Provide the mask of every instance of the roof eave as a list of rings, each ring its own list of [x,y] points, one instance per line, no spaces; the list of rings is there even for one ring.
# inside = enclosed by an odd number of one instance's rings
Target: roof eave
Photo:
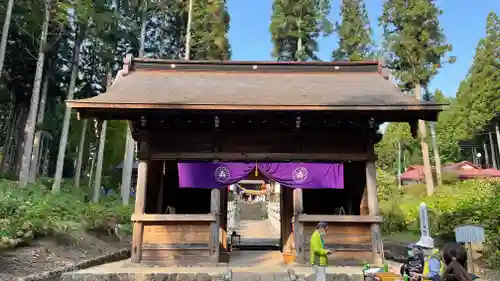
[[[68,101],[67,105],[77,111],[79,118],[94,118],[106,120],[132,120],[146,114],[154,112],[171,112],[208,111],[233,112],[237,111],[242,112],[298,112],[327,112],[343,114],[347,113],[350,114],[369,115],[377,120],[381,122],[415,122],[419,119],[429,121],[437,121],[438,115],[442,110],[442,107],[435,105],[392,106],[336,106],[320,105],[298,106],[266,106],[262,105],[256,106],[224,105],[154,105],[147,107],[142,107],[137,104],[101,104],[73,101]]]

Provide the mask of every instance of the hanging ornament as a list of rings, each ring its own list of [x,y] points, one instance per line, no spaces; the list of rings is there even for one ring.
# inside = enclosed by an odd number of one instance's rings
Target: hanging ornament
[[[255,176],[258,177],[258,169],[257,162],[256,160],[255,169]]]

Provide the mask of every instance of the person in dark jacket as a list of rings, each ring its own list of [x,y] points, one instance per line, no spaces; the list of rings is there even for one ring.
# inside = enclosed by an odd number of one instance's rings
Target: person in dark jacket
[[[466,270],[467,252],[461,244],[455,243],[447,244],[443,249],[443,259],[446,266],[443,276],[442,280],[447,281],[478,281],[482,280],[482,279]]]
[[[407,259],[400,269],[400,274],[403,275],[407,274],[405,275],[411,276],[415,274],[415,273],[420,274],[422,274],[424,267],[425,259],[422,251],[417,245],[413,244],[407,246]]]

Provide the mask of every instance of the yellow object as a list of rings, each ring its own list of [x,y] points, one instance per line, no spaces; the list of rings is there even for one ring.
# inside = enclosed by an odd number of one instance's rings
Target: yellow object
[[[256,160],[255,169],[255,175],[257,178],[258,174],[258,169],[257,162]]]
[[[402,276],[398,274],[391,272],[379,272],[375,274],[375,277],[379,278],[380,281],[393,281],[402,280]]]

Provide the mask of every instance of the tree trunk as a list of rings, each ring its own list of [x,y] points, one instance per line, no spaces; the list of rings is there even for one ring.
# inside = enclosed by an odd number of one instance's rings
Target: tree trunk
[[[52,189],[52,192],[55,193],[59,192],[61,184],[67,143],[68,134],[70,122],[71,112],[71,108],[65,107],[65,112],[60,140],[59,145],[58,156],[56,164],[56,172],[54,177],[54,181]],[[84,35],[84,30],[81,26],[76,32],[75,45],[73,50],[72,65],[72,69],[69,88],[67,96],[67,100],[71,100],[74,96],[76,80],[78,75],[78,71],[80,50],[81,45]]]
[[[21,141],[17,141],[21,139],[19,126],[24,123],[25,113],[23,108],[16,107],[15,111],[16,111],[15,119],[11,126],[9,133],[10,137],[6,147],[6,152],[3,164],[2,169],[4,173],[11,172],[15,170],[17,151],[20,146]]]
[[[102,173],[103,160],[105,144],[106,136],[107,124],[107,120],[103,120],[101,126],[97,158],[97,164],[95,177],[94,188],[94,192],[93,201],[98,202],[100,198],[100,192]],[[106,81],[106,90],[109,90],[111,86],[112,80],[111,66],[109,66],[109,70],[108,75]]]
[[[98,151],[97,156],[96,172],[95,174],[94,189],[93,200],[94,202],[98,202],[100,198],[101,177],[102,175],[103,155],[104,153],[105,143],[107,124],[107,120],[103,120],[101,126],[99,141]]]
[[[30,167],[29,178],[29,182],[31,183],[35,181],[38,175],[41,145],[41,141],[42,133],[40,129],[38,129],[35,134],[33,146],[33,150]],[[37,123],[39,125],[43,124],[43,119],[44,119],[48,88],[49,80],[48,76],[46,75],[42,91],[42,95],[39,104]]]
[[[127,136],[126,140],[125,153],[124,161],[122,171],[122,180],[121,187],[122,193],[125,197],[121,198],[124,205],[128,205],[129,201],[131,185],[131,179],[133,166],[135,141],[132,137],[131,132],[130,123],[127,127],[127,133],[126,131]]]
[[[499,126],[498,121],[495,121],[495,131],[497,143],[497,147],[499,155],[500,158],[500,130]]]
[[[5,167],[6,169],[6,164],[9,158],[10,157],[8,157],[15,126],[16,124],[14,117],[15,119],[15,105],[12,105],[9,114],[9,116],[4,127],[4,132],[8,133],[7,134],[2,148],[2,158],[0,162],[0,175],[4,174],[6,172]]]
[[[4,20],[4,22],[0,44],[0,78],[3,72],[3,68],[5,57],[7,42],[9,31],[14,0],[9,0],[7,5],[6,12]]]
[[[494,169],[498,169],[496,156],[496,152],[494,148],[494,145],[492,133],[488,131],[488,134],[490,145],[491,154],[492,164],[494,168]]]
[[[21,187],[25,187],[28,183],[31,160],[31,156],[33,148],[34,132],[38,109],[43,72],[45,57],[45,45],[47,40],[49,21],[50,23],[51,4],[51,0],[45,0],[45,15],[40,38],[37,63],[30,105],[30,107],[25,129],[25,134],[21,168],[19,175],[19,183]]]
[[[431,128],[431,133],[433,149],[435,163],[436,177],[437,182],[438,186],[443,184],[442,179],[442,168],[440,158],[439,148],[437,142],[436,131],[435,126],[435,122],[431,122],[430,124]]]
[[[185,53],[185,60],[190,60],[191,39],[191,31],[192,19],[193,5],[193,1],[195,0],[187,0],[189,1],[188,8],[188,17],[186,31]]]
[[[126,143],[123,167],[122,170],[122,176],[121,191],[130,190],[131,180],[134,158],[135,142],[133,138],[132,139],[130,124],[127,127],[126,139]],[[145,57],[145,40],[146,34],[147,12],[147,0],[145,2],[142,13],[142,18],[140,40],[140,44],[139,57]],[[128,204],[129,200],[127,195],[127,199],[122,201],[124,204]]]
[[[427,195],[432,195],[434,192],[434,184],[431,167],[430,161],[429,150],[426,140],[427,135],[426,130],[426,125],[424,120],[418,120],[419,134],[424,165],[424,171],[427,190]],[[416,83],[415,90],[415,96],[419,101],[421,98],[421,85]]]
[[[12,174],[19,175],[21,167],[23,156],[25,141],[25,129],[27,121],[29,108],[27,106],[26,109],[22,109],[20,119],[16,125],[14,139],[13,137],[13,142],[11,156],[12,161],[10,166]]]
[[[87,129],[88,119],[84,119],[82,122],[82,127],[79,145],[78,148],[78,152],[76,166],[74,178],[74,184],[75,188],[79,188],[80,184],[81,175],[83,158],[83,154],[85,143],[86,133]]]

